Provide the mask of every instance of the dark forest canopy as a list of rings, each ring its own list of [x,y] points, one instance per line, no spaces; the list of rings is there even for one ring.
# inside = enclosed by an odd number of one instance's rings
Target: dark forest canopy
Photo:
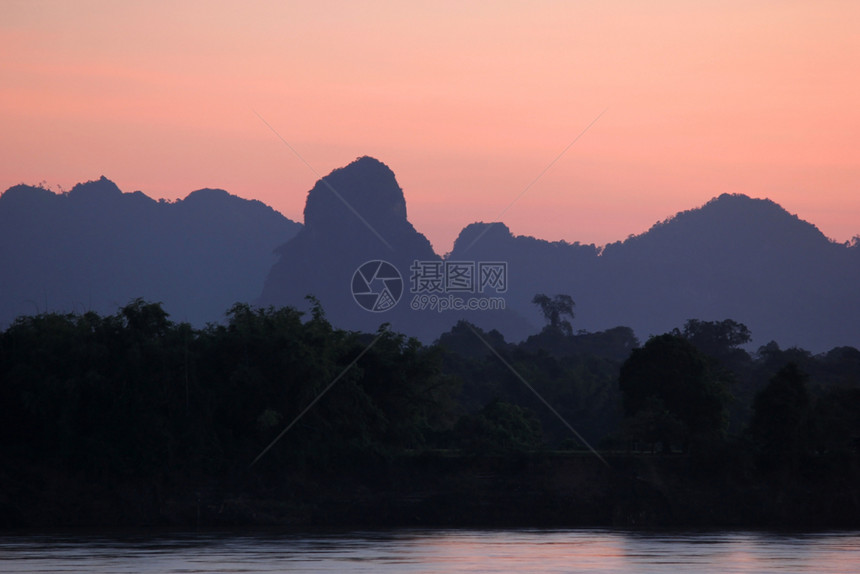
[[[238,303],[228,311],[226,324],[197,329],[171,320],[160,304],[137,299],[113,314],[47,314],[21,317],[0,334],[0,443],[4,456],[55,460],[80,468],[107,468],[120,473],[190,468],[210,472],[246,465],[343,371],[343,375],[268,455],[269,465],[288,457],[311,461],[345,451],[386,452],[432,448],[535,448],[584,447],[524,383],[523,379],[591,443],[618,448],[659,441],[666,450],[686,449],[692,437],[710,435],[726,440],[743,435],[752,419],[752,436],[763,436],[763,429],[780,427],[769,418],[784,416],[782,409],[766,409],[771,380],[791,364],[809,395],[810,438],[792,443],[811,448],[817,442],[845,445],[860,437],[857,415],[847,417],[837,397],[852,397],[860,386],[860,351],[845,346],[817,356],[796,348],[783,350],[772,342],[751,355],[739,347],[750,337],[746,327],[733,321],[707,322],[692,319],[680,330],[649,339],[642,348],[627,327],[592,333],[549,328],[519,344],[507,343],[501,335],[460,322],[431,346],[383,328],[375,334],[333,329],[317,302],[308,316],[288,307],[261,309]],[[814,434],[823,429],[843,428],[838,440]]]
[[[0,456],[14,473],[0,476],[14,503],[0,499],[0,524],[51,523],[49,518],[26,520],[27,505],[53,504],[50,493],[23,488],[30,480],[60,481],[89,493],[97,510],[119,483],[167,490],[187,499],[202,482],[220,491],[238,488],[266,499],[273,488],[290,500],[288,484],[337,508],[340,486],[325,490],[326,481],[357,481],[370,490],[382,488],[378,474],[405,456],[427,472],[448,476],[450,491],[474,470],[461,477],[446,461],[489,458],[515,465],[518,456],[571,456],[578,460],[596,460],[587,445],[608,456],[649,456],[654,453],[693,457],[684,480],[696,480],[707,467],[749,479],[750,468],[762,476],[810,476],[811,468],[833,480],[860,462],[860,351],[845,346],[817,356],[797,348],[782,350],[774,342],[751,354],[740,348],[749,333],[737,322],[690,321],[681,329],[648,339],[642,347],[626,326],[595,333],[552,328],[552,312],[546,329],[517,345],[462,321],[429,346],[383,327],[373,334],[334,329],[316,300],[307,315],[289,307],[264,309],[236,303],[227,313],[227,322],[199,329],[172,321],[160,304],[136,299],[111,315],[50,313],[20,317],[0,334]],[[458,495],[474,499],[486,495],[477,483]]]

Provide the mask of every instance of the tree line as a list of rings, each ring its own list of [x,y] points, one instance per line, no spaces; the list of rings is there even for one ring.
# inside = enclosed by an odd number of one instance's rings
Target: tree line
[[[0,334],[0,453],[5,459],[104,476],[230,475],[251,469],[359,468],[364,460],[401,453],[444,452],[474,455],[546,450],[575,451],[587,447],[569,428],[599,450],[648,454],[742,452],[760,469],[798,469],[810,459],[855,459],[860,445],[860,350],[843,346],[821,355],[769,343],[750,353],[751,332],[736,321],[688,321],[684,326],[640,343],[630,328],[620,327],[596,333],[574,332],[572,297],[537,295],[534,300],[548,321],[545,329],[519,343],[507,343],[500,333],[460,322],[430,346],[382,327],[374,334],[334,329],[316,301],[307,316],[292,308],[256,308],[240,303],[228,310],[226,321],[199,329],[171,320],[160,304],[136,299],[112,315],[47,313],[20,317]]]

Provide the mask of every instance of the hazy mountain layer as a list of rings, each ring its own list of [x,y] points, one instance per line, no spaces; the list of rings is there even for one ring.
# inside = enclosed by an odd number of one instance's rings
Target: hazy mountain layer
[[[514,236],[504,224],[474,223],[463,229],[446,261],[434,253],[428,240],[408,221],[405,197],[391,169],[374,158],[363,157],[321,179],[308,194],[302,228],[259,202],[242,200],[219,190],[200,190],[175,203],[156,202],[139,192],[124,194],[107,179],[81,184],[63,196],[28,186],[15,186],[0,197],[0,321],[7,323],[16,315],[51,309],[112,311],[135,296],[162,302],[176,320],[216,321],[234,301],[309,309],[305,296],[314,294],[335,326],[371,332],[386,321],[401,332],[431,341],[462,317],[515,341],[539,330],[545,321],[531,299],[538,293],[571,295],[576,303],[573,330],[599,331],[620,325],[631,326],[641,339],[682,326],[687,319],[718,320],[730,318],[748,325],[758,346],[770,341],[820,351],[843,345],[860,346],[860,245],[834,244],[813,225],[797,218],[772,201],[725,194],[698,208],[682,212],[627,240],[600,247]],[[501,299],[506,309],[439,312],[440,304],[484,302]],[[504,265],[504,282],[482,283],[481,265]],[[472,289],[447,271],[473,272]]]
[[[301,227],[260,202],[241,199],[222,190],[201,189],[176,202],[155,201],[140,192],[124,193],[105,177],[75,186],[68,194],[57,194],[40,188],[21,185],[10,188],[0,198],[0,325],[6,325],[18,315],[47,311],[112,312],[136,297],[161,302],[175,320],[188,320],[197,325],[220,320],[228,308],[237,301],[250,301],[258,296],[266,273],[275,261],[274,248],[291,238]]]
[[[686,211],[653,226],[648,232],[601,248],[561,242],[552,243],[528,237],[513,237],[504,225],[495,224],[470,248],[466,248],[488,224],[472,224],[460,234],[450,257],[504,258],[510,262],[510,303],[534,322],[541,320],[538,310],[527,305],[534,293],[569,293],[577,303],[574,329],[603,330],[620,324],[632,327],[641,339],[679,327],[688,319],[718,320],[730,318],[746,324],[752,331],[755,346],[774,340],[784,347],[797,345],[818,352],[842,345],[860,346],[860,246],[833,243],[814,226],[790,214],[772,201],[725,194],[701,207]]]

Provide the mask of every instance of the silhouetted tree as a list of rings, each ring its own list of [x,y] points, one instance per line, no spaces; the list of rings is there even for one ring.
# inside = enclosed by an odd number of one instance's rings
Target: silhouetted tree
[[[643,347],[634,350],[621,367],[619,378],[623,406],[626,417],[632,418],[657,404],[665,411],[665,415],[683,423],[685,443],[692,439],[720,436],[724,430],[728,395],[722,381],[713,374],[705,357],[685,338],[672,334],[666,334],[650,338]]]
[[[789,363],[772,377],[766,387],[754,396],[753,413],[749,429],[750,434],[760,449],[762,460],[766,465],[796,464],[799,458],[808,451],[810,438],[810,398],[807,388],[808,376],[794,363]]]
[[[751,340],[751,334],[748,328],[743,324],[730,319],[719,321],[704,321],[696,319],[690,319],[685,324],[682,334],[704,353],[718,356],[726,351],[747,343]]]
[[[751,340],[751,333],[746,326],[731,319],[719,321],[705,321],[691,318],[685,324],[682,331],[675,329],[672,333],[684,337],[709,359],[711,370],[721,379],[731,386],[734,400],[728,405],[730,414],[730,432],[741,432],[749,417],[749,410],[754,394],[758,388],[752,373],[752,357],[742,346]]]
[[[547,328],[568,335],[572,335],[572,326],[570,322],[562,317],[567,316],[573,321],[575,303],[570,295],[563,294],[559,294],[551,298],[544,294],[536,294],[531,302],[539,306],[544,316],[548,323]]]
[[[455,353],[463,357],[474,359],[484,357],[492,353],[487,344],[497,350],[504,348],[506,343],[502,334],[494,329],[487,332],[465,320],[461,319],[448,331],[442,334],[437,341],[438,345],[450,353]]]
[[[162,303],[150,303],[145,301],[141,298],[136,298],[120,310],[120,314],[125,320],[129,328],[145,337],[162,335],[169,329],[171,325],[168,319],[168,314],[162,307]]]

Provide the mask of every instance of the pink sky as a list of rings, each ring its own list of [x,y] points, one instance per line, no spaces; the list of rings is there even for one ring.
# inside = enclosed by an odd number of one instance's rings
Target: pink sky
[[[363,155],[372,155],[392,167],[406,195],[410,219],[440,253],[447,252],[460,229],[473,221],[503,219],[516,234],[601,244],[643,232],[656,221],[730,191],[772,199],[840,242],[860,233],[860,3],[852,1],[698,2],[658,0],[653,2],[221,2],[3,1],[0,9],[0,190],[21,182],[64,188],[105,175],[126,191],[140,190],[153,197],[175,199],[203,187],[220,187],[242,197],[259,199],[300,222],[306,194],[318,177]],[[508,210],[508,205],[605,109],[599,120]],[[314,169],[310,170],[256,116],[261,115]]]

